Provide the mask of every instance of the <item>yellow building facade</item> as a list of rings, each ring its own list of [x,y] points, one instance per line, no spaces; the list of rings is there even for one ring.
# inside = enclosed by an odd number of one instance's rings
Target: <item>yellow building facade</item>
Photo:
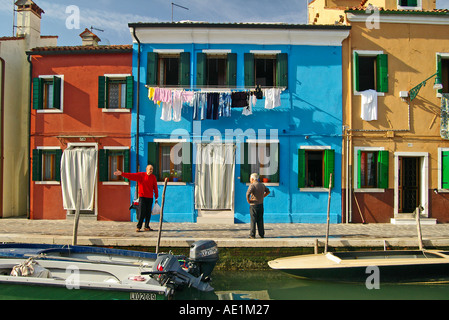
[[[316,0],[309,5],[309,23],[322,24],[344,24],[351,25],[350,35],[343,44],[343,137],[344,141],[343,160],[343,221],[349,222],[390,223],[415,223],[415,213],[418,207],[422,223],[449,223],[449,141],[446,134],[447,124],[445,93],[449,93],[449,18],[446,10],[436,10],[434,1],[415,0],[371,1],[369,5],[355,1],[334,1]],[[435,81],[441,85],[434,88]]]

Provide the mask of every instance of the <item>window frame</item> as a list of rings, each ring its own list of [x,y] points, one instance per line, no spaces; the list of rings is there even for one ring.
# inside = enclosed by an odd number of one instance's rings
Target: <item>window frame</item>
[[[130,147],[126,146],[104,146],[103,149],[98,150],[99,155],[98,159],[99,163],[99,181],[104,185],[128,185],[130,180],[122,178],[124,180],[118,179],[110,180],[111,174],[118,168],[111,168],[111,156],[119,155],[119,153],[122,153],[123,159],[122,168],[121,172],[129,172],[130,168]]]
[[[156,176],[158,185],[164,185],[164,180],[162,176],[161,169],[160,161],[161,146],[171,144],[176,145],[181,143],[182,153],[181,168],[181,181],[176,182],[168,181],[167,184],[172,185],[185,185],[188,183],[193,183],[193,179],[192,174],[193,170],[193,164],[192,160],[193,155],[192,142],[185,139],[155,139],[152,141],[148,142],[147,155],[148,159],[147,163],[153,165],[153,173]],[[184,152],[186,150],[189,152]]]
[[[104,112],[121,112],[130,113],[133,107],[134,93],[134,77],[130,74],[105,74],[98,77],[98,107]],[[109,81],[115,82],[116,81],[125,81],[125,106],[118,108],[109,108]]]
[[[443,59],[448,61],[448,65],[449,63],[449,52],[437,52],[436,55],[436,72],[442,83],[444,85],[442,70],[442,61]],[[442,94],[442,93],[449,93],[449,68],[448,66],[448,73],[447,78],[448,86],[446,89],[448,92],[443,92],[443,88],[438,90],[437,89],[436,97],[441,98]]]
[[[383,188],[379,187],[378,169],[376,169],[376,187],[359,187],[359,166],[358,155],[359,151],[364,152],[375,152],[386,151],[384,147],[354,147],[354,166],[353,164],[354,170],[353,177],[354,185],[353,183],[354,188],[354,192],[385,192],[387,188]],[[387,185],[389,183],[388,179],[387,181]],[[378,164],[378,159],[377,162]]]
[[[273,86],[261,86],[261,88],[288,88],[288,53],[282,53],[281,50],[251,50],[244,54],[244,77],[245,87],[250,88],[258,86],[256,79],[257,71],[256,59],[261,59],[265,56],[269,59],[273,59],[273,66],[274,64],[273,73]]]
[[[422,0],[416,0],[417,4],[416,6],[404,6],[400,5],[400,1],[402,0],[398,0],[397,3],[397,9],[400,10],[422,10]]]
[[[240,170],[240,182],[245,183],[249,186],[250,180],[250,176],[254,171],[250,168],[255,164],[250,163],[250,155],[254,145],[256,149],[256,155],[260,145],[270,145],[270,158],[272,157],[272,153],[274,152],[273,156],[276,158],[275,160],[277,164],[277,169],[275,173],[268,176],[260,174],[260,167],[258,172],[260,175],[261,179],[265,178],[269,178],[271,180],[269,182],[263,183],[269,186],[278,186],[280,182],[280,144],[278,139],[247,139],[245,143],[241,143]],[[272,144],[277,146],[277,150],[271,148]]]
[[[329,180],[327,173],[332,173],[332,182],[331,189],[335,188],[335,150],[330,146],[310,146],[306,145],[304,146],[300,146],[298,150],[298,189],[302,192],[328,192]],[[311,187],[306,187],[307,169],[307,163],[303,163],[305,164],[304,173],[301,173],[301,161],[300,157],[303,156],[299,153],[304,153],[304,161],[306,162],[306,152],[315,152],[317,151],[323,151],[322,167],[322,174],[323,186]],[[328,165],[326,160],[330,161]],[[325,158],[328,157],[328,159]]]
[[[205,49],[197,53],[196,58],[196,87],[213,88],[233,88],[237,86],[237,53],[233,53],[231,50],[225,49]],[[208,80],[209,71],[207,66],[210,59],[221,59],[225,60],[224,75],[224,84],[210,84]]]
[[[447,169],[449,173],[449,148],[439,147],[438,150],[438,184],[437,189],[438,187],[438,192],[445,193],[449,193],[449,181],[446,183],[444,183],[443,175],[445,172],[445,167],[447,164]],[[447,152],[447,159],[444,159],[444,157],[443,152]]]
[[[146,84],[149,87],[176,87],[185,88],[190,87],[191,79],[191,54],[187,50],[185,53],[184,49],[155,49],[152,51],[147,53],[147,61]],[[178,83],[175,85],[171,85],[161,84],[159,79],[160,75],[159,64],[160,66],[159,56],[178,56]]]
[[[62,151],[60,147],[56,146],[37,146],[32,152],[33,159],[32,166],[32,179],[36,184],[47,185],[60,185],[61,180],[60,175],[60,163],[62,155]],[[53,180],[44,180],[45,172],[45,164],[44,157],[48,154],[53,155],[52,168],[50,169],[53,173],[52,176]],[[58,172],[58,167],[59,169],[59,175]]]
[[[40,75],[33,79],[33,90],[32,94],[33,104],[33,109],[38,113],[63,113],[64,101],[64,75],[56,74],[54,75]],[[52,107],[45,107],[44,97],[46,84],[53,83],[53,92]]]
[[[385,96],[385,93],[389,93],[388,83],[389,79],[388,66],[388,55],[382,51],[362,50],[353,50],[352,58],[353,66],[353,95],[361,95],[363,91],[358,90],[359,85],[358,83],[359,79],[358,74],[358,64],[359,66],[358,58],[359,56],[372,57],[376,57],[375,76],[376,77],[374,80],[376,89],[372,89],[377,92],[377,96]],[[386,72],[386,82],[383,86],[379,84],[383,72]],[[384,59],[381,63],[386,65],[379,65],[379,59]],[[386,71],[382,71],[383,68],[386,68]],[[379,58],[379,56],[383,56],[383,58]]]

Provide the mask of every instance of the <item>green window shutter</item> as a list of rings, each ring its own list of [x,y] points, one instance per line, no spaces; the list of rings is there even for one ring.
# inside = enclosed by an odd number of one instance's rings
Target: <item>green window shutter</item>
[[[61,107],[61,78],[56,76],[54,76],[53,79],[53,108],[60,109]]]
[[[254,87],[255,85],[255,68],[254,64],[255,64],[254,58],[254,54],[252,53],[245,53],[244,56],[244,79],[245,87]]]
[[[306,159],[305,152],[307,152],[303,149],[298,149],[298,188],[304,188],[306,184],[305,185],[306,175]]]
[[[416,7],[417,5],[417,0],[407,0],[407,6],[412,7]]]
[[[378,55],[377,56],[377,91],[380,92],[388,92],[388,55],[386,54],[380,54]]]
[[[439,77],[440,81],[444,80],[442,78],[442,59],[440,55],[437,55],[437,77]],[[442,94],[442,89],[438,89],[438,93]]]
[[[228,53],[227,56],[227,71],[226,75],[227,79],[227,86],[230,87],[236,87],[237,83],[237,54],[235,53]]]
[[[154,52],[148,52],[147,57],[147,75],[146,84],[149,85],[156,86],[157,84],[158,63],[158,54]]]
[[[33,159],[32,160],[32,180],[35,181],[41,181],[42,179],[42,150],[40,149],[33,149],[32,154]]]
[[[276,86],[281,87],[288,87],[288,54],[286,53],[279,53],[281,54],[277,54],[276,69]]]
[[[124,150],[123,149],[121,153],[123,156],[123,169],[125,172],[129,172],[130,170],[130,150],[128,149]],[[124,180],[125,182],[129,182],[129,180],[125,178]]]
[[[126,100],[125,107],[128,109],[132,109],[133,105],[134,87],[134,80],[133,76],[127,76],[126,79]]]
[[[42,90],[43,80],[40,78],[33,78],[33,109],[42,109],[43,107],[43,99]]]
[[[108,150],[106,149],[101,149],[97,152],[99,152],[99,181],[108,181],[108,172],[109,170],[108,165],[109,161],[108,156]]]
[[[378,168],[378,183],[377,187],[380,188],[387,189],[388,187],[389,164],[389,152],[387,151],[378,151],[378,164],[377,162]]]
[[[184,87],[186,87],[190,86],[190,52],[181,52],[180,55],[179,76],[179,84]]]
[[[99,76],[98,81],[98,108],[106,108],[106,77],[104,76]]]
[[[361,162],[362,152],[363,151],[359,150],[357,152],[357,188],[360,189],[362,184],[361,179]]]
[[[323,178],[324,183],[324,187],[327,188],[329,187],[329,178],[331,173],[332,173],[332,177],[331,188],[335,187],[334,186],[335,176],[334,172],[335,162],[335,150],[329,149],[328,149],[324,151],[324,180]]]
[[[159,143],[155,142],[148,142],[148,151],[147,149],[148,155],[148,164],[151,164],[153,167],[153,173],[157,178],[158,182],[161,178],[159,175]]]
[[[196,85],[199,86],[204,86],[208,83],[206,83],[207,79],[207,58],[205,53],[199,52],[197,54],[197,68]]]
[[[192,182],[192,143],[188,142],[184,142],[182,145],[182,181],[185,182]]]
[[[355,91],[359,91],[359,56],[357,52],[354,52],[354,87]]]
[[[249,143],[241,143],[241,151],[240,156],[241,154],[240,161],[240,182],[244,183],[248,183],[250,180],[250,173],[251,167],[249,161]]]
[[[273,182],[278,183],[280,180],[280,147],[279,143],[270,143],[270,166],[275,166],[276,168],[276,172],[270,176],[270,181]]]
[[[442,154],[442,183],[441,187],[444,189],[449,189],[449,151],[443,151]]]
[[[63,152],[61,149],[57,149],[56,151],[55,149],[55,181],[61,181],[61,170],[60,168],[61,160]]]

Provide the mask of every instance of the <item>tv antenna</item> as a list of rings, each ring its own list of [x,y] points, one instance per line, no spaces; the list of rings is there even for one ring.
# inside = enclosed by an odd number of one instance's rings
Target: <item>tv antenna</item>
[[[173,10],[174,6],[187,10],[189,10],[189,9],[180,5],[176,4],[172,2],[171,4],[172,8],[172,24],[173,22]]]
[[[91,26],[90,30],[91,28],[91,32],[94,30],[101,31],[99,32],[104,32],[104,30],[96,28],[92,26]]]

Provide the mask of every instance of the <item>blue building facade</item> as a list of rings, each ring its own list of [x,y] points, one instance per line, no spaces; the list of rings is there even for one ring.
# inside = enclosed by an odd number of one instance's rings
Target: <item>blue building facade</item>
[[[143,171],[147,164],[152,164],[159,181],[159,192],[162,193],[164,177],[169,179],[165,194],[164,222],[196,222],[207,213],[221,212],[233,217],[233,223],[249,223],[249,205],[246,199],[250,173],[258,172],[271,192],[264,202],[264,222],[269,223],[326,223],[329,179],[332,179],[330,214],[331,223],[341,223],[342,73],[342,41],[349,35],[349,27],[270,24],[216,24],[187,22],[183,23],[129,23],[134,40],[133,61],[133,75],[137,83],[135,106],[132,110],[132,125],[131,172]],[[167,92],[173,102],[164,102]],[[131,194],[133,198],[135,185],[131,183]],[[181,109],[177,100],[182,98]]]

